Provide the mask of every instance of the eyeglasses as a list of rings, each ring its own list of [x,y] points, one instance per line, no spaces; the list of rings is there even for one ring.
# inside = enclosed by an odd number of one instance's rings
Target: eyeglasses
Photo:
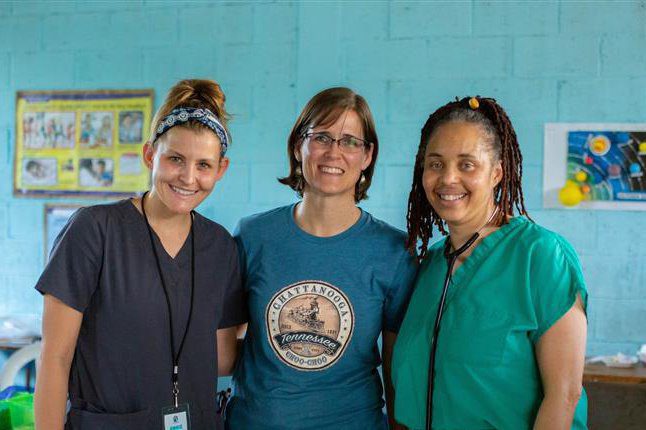
[[[340,150],[345,153],[356,153],[360,152],[365,148],[369,147],[371,143],[367,141],[350,135],[346,135],[338,139],[335,139],[325,132],[310,132],[304,134],[304,137],[308,139],[311,144],[320,149],[330,149],[334,143],[338,142]]]

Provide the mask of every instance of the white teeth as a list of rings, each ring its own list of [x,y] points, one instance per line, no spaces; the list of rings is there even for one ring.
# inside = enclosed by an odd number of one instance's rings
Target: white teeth
[[[458,200],[461,199],[467,195],[465,194],[450,195],[446,194],[439,194],[441,200],[452,201]]]
[[[181,195],[187,196],[195,194],[198,191],[193,191],[181,189],[171,185],[172,186],[170,186],[173,191]]]
[[[323,166],[321,168],[322,172],[336,174],[341,174],[345,172],[342,169],[333,167]]]

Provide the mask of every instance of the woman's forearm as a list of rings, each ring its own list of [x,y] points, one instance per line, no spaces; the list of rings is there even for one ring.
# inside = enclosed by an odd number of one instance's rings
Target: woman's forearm
[[[38,373],[34,401],[34,410],[37,430],[62,430],[64,425],[68,393],[68,384],[70,368],[70,363],[65,363],[66,360],[51,358],[43,354]]]
[[[580,392],[568,395],[552,396],[544,397],[538,412],[534,425],[534,430],[570,430],[573,420],[574,413],[580,396]]]

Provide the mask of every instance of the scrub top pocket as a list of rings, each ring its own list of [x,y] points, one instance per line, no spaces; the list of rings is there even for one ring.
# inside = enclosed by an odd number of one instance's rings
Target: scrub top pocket
[[[438,357],[445,359],[447,364],[454,363],[491,367],[500,364],[503,358],[506,343],[510,327],[507,315],[499,310],[492,308],[473,308],[457,306],[453,309],[448,309],[442,320],[438,348]]]
[[[131,413],[123,414],[97,413],[71,407],[65,429],[66,430],[138,430],[150,428],[149,410],[147,409]]]

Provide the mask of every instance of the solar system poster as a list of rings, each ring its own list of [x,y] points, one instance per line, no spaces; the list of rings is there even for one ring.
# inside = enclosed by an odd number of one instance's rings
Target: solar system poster
[[[545,124],[543,196],[544,206],[548,208],[565,208],[627,210],[646,210],[646,124]]]

